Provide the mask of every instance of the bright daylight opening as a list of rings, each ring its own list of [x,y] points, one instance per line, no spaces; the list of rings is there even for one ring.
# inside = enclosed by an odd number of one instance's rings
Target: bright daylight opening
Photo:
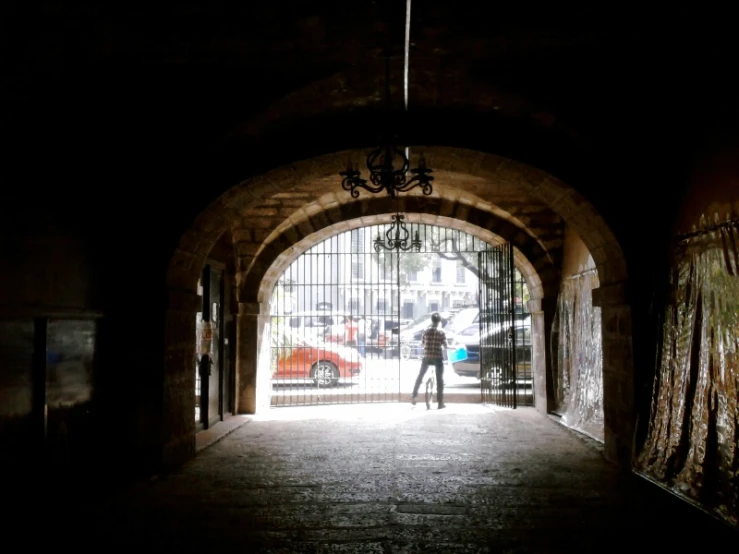
[[[463,231],[418,223],[408,223],[408,236],[420,238],[420,247],[407,250],[380,248],[376,240],[394,229],[389,225],[377,225],[351,230],[326,239],[299,256],[279,278],[271,297],[269,329],[264,330],[270,341],[271,406],[308,406],[332,404],[357,404],[408,401],[419,369],[422,355],[421,338],[433,312],[438,312],[449,343],[444,375],[446,401],[517,406],[533,406],[531,316],[528,310],[529,290],[520,272],[514,266],[510,245],[492,246]]]

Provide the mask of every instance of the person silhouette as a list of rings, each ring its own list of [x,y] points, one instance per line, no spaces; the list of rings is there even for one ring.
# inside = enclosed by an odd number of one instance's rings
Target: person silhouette
[[[446,407],[443,398],[444,384],[443,377],[444,365],[443,352],[447,347],[447,340],[445,332],[438,327],[442,317],[437,311],[431,314],[431,324],[424,332],[422,336],[423,354],[419,371],[413,390],[411,397],[411,404],[416,405],[418,392],[428,367],[432,365],[435,367],[436,375],[438,409],[442,409]]]

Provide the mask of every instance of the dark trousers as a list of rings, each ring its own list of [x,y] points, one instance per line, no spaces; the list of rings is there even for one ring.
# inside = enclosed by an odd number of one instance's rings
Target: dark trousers
[[[435,365],[437,390],[437,400],[439,404],[443,403],[443,397],[444,383],[443,378],[444,366],[444,362],[442,358],[422,358],[421,366],[413,390],[412,396],[416,397],[427,370],[430,365]]]

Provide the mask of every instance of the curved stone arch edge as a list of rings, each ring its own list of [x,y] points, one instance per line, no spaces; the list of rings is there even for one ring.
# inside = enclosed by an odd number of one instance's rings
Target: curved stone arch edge
[[[333,224],[321,230],[308,235],[278,256],[262,277],[256,299],[259,306],[268,307],[275,284],[286,269],[298,258],[313,247],[325,240],[327,231],[332,236],[355,229],[363,228],[378,224],[387,223],[385,214],[380,214],[373,216],[367,216],[357,219]],[[472,227],[476,232],[471,233],[469,224],[456,219],[430,214],[417,214],[408,214],[408,220],[423,223],[446,227],[465,232],[493,246],[504,244],[505,239],[487,230],[477,227]],[[520,271],[527,285],[531,300],[540,300],[543,295],[543,287],[541,279],[533,265],[528,259],[515,245],[513,249],[515,267]]]
[[[515,178],[534,197],[544,202],[578,233],[593,257],[600,281],[597,303],[603,310],[603,324],[604,356],[604,390],[622,391],[617,398],[612,396],[606,416],[606,454],[608,458],[628,461],[633,422],[623,420],[633,413],[633,390],[628,390],[633,368],[630,333],[626,332],[611,336],[607,328],[608,312],[623,319],[626,329],[630,328],[630,306],[623,290],[627,281],[626,262],[620,246],[602,216],[573,188],[547,173],[515,161],[476,151],[441,147],[424,149],[426,156],[434,155],[454,162],[447,168],[486,178]],[[227,231],[231,218],[228,214],[238,214],[244,203],[258,202],[263,196],[278,190],[273,180],[277,173],[270,172],[244,181],[225,192],[206,208],[183,235],[169,265],[166,282],[170,296],[170,310],[190,311],[195,302],[197,280],[208,253],[223,232]],[[341,152],[296,163],[281,169],[283,177],[286,169],[296,181],[303,170],[314,176],[334,174],[345,167],[348,152]],[[255,314],[260,321],[267,316],[258,316],[262,310],[256,305],[247,306],[240,304],[240,313]],[[610,356],[614,348],[623,351],[622,355]]]
[[[488,179],[491,183],[514,180],[534,197],[544,202],[578,233],[592,255],[598,269],[601,286],[625,282],[627,277],[625,258],[618,242],[606,223],[590,203],[571,187],[545,172],[522,163],[492,154],[467,149],[447,147],[415,147],[413,151],[423,151],[430,167],[440,161],[445,169]],[[195,259],[204,259],[221,234],[227,231],[230,223],[240,212],[270,195],[291,188],[285,184],[291,180],[294,185],[307,175],[315,179],[336,175],[345,168],[347,159],[366,156],[367,150],[347,150],[296,162],[244,180],[226,191],[208,206],[185,232],[170,262],[167,274],[167,284],[174,289],[195,290],[199,268],[193,268]],[[185,278],[177,273],[183,266],[192,269]],[[229,218],[223,214],[233,214]],[[193,282],[185,284],[185,279]]]
[[[327,239],[327,233],[331,236],[358,228],[363,228],[380,223],[387,223],[385,213],[339,222],[310,234],[291,246],[276,258],[262,276],[256,302],[239,302],[240,315],[248,316],[257,325],[256,334],[254,394],[253,405],[254,413],[261,413],[271,407],[271,386],[268,368],[271,362],[270,341],[264,339],[270,331],[271,315],[271,300],[274,287],[286,268],[304,253]],[[444,226],[465,232],[493,246],[504,244],[506,239],[488,230],[474,226],[457,219],[430,214],[408,213],[408,220],[440,226]],[[540,276],[526,256],[513,245],[514,265],[521,273],[528,287],[531,301],[535,304],[541,304],[543,288]]]

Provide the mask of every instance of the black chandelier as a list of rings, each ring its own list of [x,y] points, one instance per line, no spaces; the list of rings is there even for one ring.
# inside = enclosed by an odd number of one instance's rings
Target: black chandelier
[[[385,191],[392,197],[397,198],[399,193],[407,192],[419,186],[424,196],[432,193],[433,170],[427,167],[424,155],[420,156],[417,168],[411,169],[408,154],[397,147],[396,138],[390,131],[390,58],[389,50],[385,58],[385,96],[387,116],[387,127],[385,131],[383,144],[369,153],[366,159],[366,166],[369,173],[369,180],[362,178],[359,171],[350,161],[346,170],[339,173],[343,177],[342,188],[350,193],[353,199],[359,197],[360,189],[364,189],[373,194]],[[385,232],[385,240],[380,232],[374,242],[374,249],[378,253],[382,250],[408,251],[414,249],[419,252],[422,244],[417,230],[412,240],[403,215],[399,212],[392,216],[393,222]],[[409,52],[410,0],[408,0],[406,14],[405,61],[405,107],[407,111],[408,89],[408,60]],[[394,165],[397,159],[400,163],[398,168]]]
[[[359,189],[363,188],[371,193],[385,191],[394,198],[399,192],[407,192],[419,186],[425,196],[432,193],[433,170],[426,166],[425,158],[421,155],[418,168],[410,169],[410,163],[407,155],[390,140],[392,133],[385,133],[385,144],[370,152],[366,159],[366,166],[369,173],[369,181],[360,177],[360,170],[355,168],[350,161],[346,170],[339,173],[343,177],[342,188],[350,193],[353,198],[359,198]],[[389,120],[390,108],[389,64],[390,56],[386,55],[385,98]],[[398,158],[400,162],[400,167],[396,168],[394,163]],[[412,176],[408,177],[409,169]]]
[[[408,174],[410,166],[408,158],[403,151],[389,143],[374,150],[367,156],[366,165],[369,172],[369,181],[360,177],[360,172],[350,163],[347,169],[339,173],[343,177],[342,186],[343,190],[350,191],[352,198],[358,198],[360,187],[372,193],[377,193],[385,190],[390,196],[394,197],[400,192],[406,192],[420,186],[424,195],[428,195],[432,193],[433,170],[427,167],[423,156],[420,157],[418,167],[410,170],[412,177],[408,178]],[[396,169],[394,163],[396,158],[400,158],[400,167]]]
[[[393,223],[385,233],[385,240],[379,232],[374,242],[374,250],[379,253],[382,249],[389,250],[398,250],[407,251],[413,249],[419,251],[421,247],[422,243],[417,229],[413,239],[409,241],[410,237],[410,233],[405,222],[405,216],[399,212],[392,216]]]

